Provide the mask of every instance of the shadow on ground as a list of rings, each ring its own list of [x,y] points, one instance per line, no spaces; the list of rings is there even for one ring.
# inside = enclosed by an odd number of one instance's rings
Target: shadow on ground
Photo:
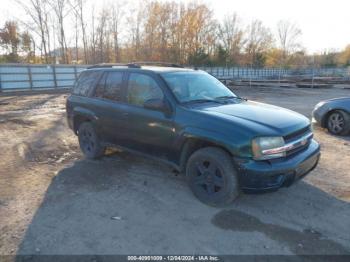
[[[79,160],[59,172],[53,179],[40,206],[27,229],[25,236],[18,250],[17,254],[191,254],[350,254],[350,204],[337,199],[310,185],[300,182],[293,186],[274,193],[259,195],[243,195],[228,208],[214,208],[203,205],[193,197],[181,175],[177,176],[166,166],[121,152],[105,157],[100,161]]]

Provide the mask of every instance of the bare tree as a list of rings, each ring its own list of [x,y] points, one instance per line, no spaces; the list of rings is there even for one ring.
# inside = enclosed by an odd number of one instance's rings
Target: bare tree
[[[251,66],[262,66],[264,63],[265,56],[266,51],[271,48],[273,42],[273,38],[271,33],[268,28],[264,26],[260,20],[253,20],[251,24],[249,25],[247,29],[246,50],[248,62]]]
[[[129,13],[127,17],[128,29],[130,38],[129,43],[129,48],[132,50],[130,59],[133,60],[142,60],[141,55],[141,44],[143,32],[143,27],[145,26],[144,21],[146,21],[144,6],[140,4],[137,8],[131,8]]]
[[[159,41],[160,40],[158,35],[159,27],[159,25],[160,3],[156,2],[151,2],[146,5],[145,9],[145,13],[147,13],[147,17],[145,18],[144,27],[144,37],[143,41],[144,51],[144,56],[145,56],[147,60],[151,60],[156,59],[156,55]]]
[[[48,46],[48,39],[47,30],[48,24],[47,17],[48,19],[47,12],[48,12],[47,7],[47,1],[45,0],[29,0],[29,3],[20,0],[16,0],[17,3],[22,6],[22,7],[26,12],[29,16],[35,25],[35,27],[39,30],[39,34],[41,41],[41,53],[43,52],[44,53],[44,57],[45,63],[49,63],[48,56],[49,49]]]
[[[219,39],[222,41],[224,49],[228,52],[230,60],[233,62],[237,63],[238,61],[238,57],[241,52],[244,45],[245,40],[244,37],[244,31],[241,27],[239,21],[239,19],[236,13],[232,13],[234,14],[226,15],[224,18],[222,24],[219,25],[219,29],[218,31],[219,35]]]
[[[105,60],[105,51],[109,51],[108,48],[105,50],[105,47],[109,44],[107,43],[109,31],[108,33],[107,23],[109,18],[109,10],[105,7],[104,7],[98,17],[98,25],[96,30],[97,36],[97,45],[99,52],[99,62],[108,62],[106,61]]]
[[[79,20],[79,22],[81,29],[82,39],[83,45],[84,59],[84,63],[87,64],[88,62],[88,53],[87,55],[88,50],[87,45],[87,41],[86,26],[84,14],[85,9],[84,9],[86,1],[87,0],[73,0],[69,2],[71,7],[73,8],[76,21],[76,24]],[[78,33],[77,24],[76,25],[76,44],[77,46]]]
[[[68,54],[67,50],[68,50],[67,46],[65,30],[64,23],[64,18],[67,16],[66,11],[66,7],[69,1],[65,0],[49,0],[48,2],[54,11],[55,12],[58,23],[59,31],[59,36],[58,40],[60,45],[62,61],[64,64],[69,63],[68,58]]]
[[[112,26],[111,24],[113,37],[114,54],[114,58],[115,62],[119,62],[120,60],[120,42],[121,24],[123,21],[123,17],[124,19],[125,12],[123,8],[125,6],[125,2],[116,1],[112,3],[111,12],[111,20]]]
[[[287,20],[282,20],[277,23],[278,32],[278,39],[279,45],[283,53],[283,55],[282,59],[283,59],[282,63],[285,63],[286,58],[292,53],[296,52],[301,46],[300,41],[299,39],[302,34],[301,30],[297,27],[297,25]]]

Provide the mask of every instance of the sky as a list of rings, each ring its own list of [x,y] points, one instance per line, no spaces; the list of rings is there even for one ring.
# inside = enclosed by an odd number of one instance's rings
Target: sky
[[[259,0],[215,0],[213,6],[217,16],[221,16],[228,11],[234,11],[246,21],[256,18],[262,21],[276,33],[276,25],[280,19],[288,19],[297,24],[303,33],[301,38],[303,45],[309,53],[317,52],[321,52],[327,49],[343,49],[346,45],[350,44],[350,0]]]
[[[215,16],[218,20],[222,19],[226,14],[236,12],[241,20],[242,24],[248,24],[253,19],[259,19],[276,34],[278,21],[287,19],[297,24],[302,31],[301,41],[303,45],[308,53],[319,53],[328,50],[340,50],[350,43],[350,0],[202,0],[214,10]],[[14,0],[0,0],[0,27],[8,19],[24,17],[24,13]],[[96,0],[93,4],[97,7],[107,0]],[[187,2],[187,0],[175,0],[178,1]],[[132,0],[135,1],[144,1],[142,0]]]

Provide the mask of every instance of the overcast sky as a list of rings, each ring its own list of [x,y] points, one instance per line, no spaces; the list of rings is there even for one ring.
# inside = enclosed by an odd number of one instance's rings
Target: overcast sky
[[[296,23],[301,29],[303,33],[301,38],[303,45],[309,53],[320,52],[331,49],[341,50],[348,44],[350,44],[350,0],[205,0],[204,2],[208,4],[215,12],[216,19],[220,19],[226,14],[230,12],[235,12],[240,16],[243,23],[247,24],[253,19],[259,19],[276,34],[276,25],[279,20],[284,19],[288,19]],[[24,17],[23,11],[16,5],[14,0],[0,0],[0,21],[1,27],[7,19]],[[98,7],[109,0],[97,0],[94,4]]]
[[[259,0],[233,0],[229,1],[221,0],[217,0],[212,4],[217,16],[220,16],[228,10],[236,11],[246,22],[253,18],[257,18],[261,20],[275,32],[277,22],[282,19],[289,19],[297,23],[303,32],[302,39],[303,44],[309,52],[319,52],[329,48],[341,49],[350,43],[350,0]]]

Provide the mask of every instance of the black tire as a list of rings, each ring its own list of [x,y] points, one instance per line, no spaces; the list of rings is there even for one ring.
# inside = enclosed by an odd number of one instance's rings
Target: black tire
[[[195,196],[202,202],[208,205],[215,206],[224,206],[229,204],[239,196],[239,185],[236,171],[233,165],[230,155],[220,148],[212,147],[207,147],[198,150],[191,155],[187,163],[186,170],[186,175],[190,188]]]
[[[105,151],[105,147],[101,146],[100,141],[91,123],[87,122],[81,123],[78,129],[78,135],[79,143],[81,150],[87,159],[97,159],[103,156]]]
[[[326,125],[329,132],[335,135],[345,135],[349,133],[350,129],[350,115],[345,112],[341,110],[337,110],[330,112],[327,117],[327,120]]]

